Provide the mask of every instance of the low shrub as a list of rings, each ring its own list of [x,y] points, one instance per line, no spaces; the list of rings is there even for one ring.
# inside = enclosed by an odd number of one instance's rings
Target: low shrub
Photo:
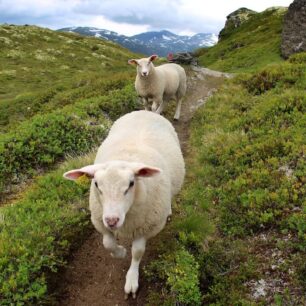
[[[184,249],[180,249],[173,253],[162,256],[158,261],[153,261],[147,268],[147,275],[151,280],[157,276],[166,283],[169,289],[169,293],[168,294],[163,302],[164,305],[171,301],[174,301],[180,305],[201,305],[201,294],[199,288],[199,266],[193,255]],[[158,302],[160,306],[160,299]]]
[[[168,278],[177,254],[183,255],[185,260],[179,261],[184,267],[186,257],[192,256],[194,266],[199,268],[199,281],[194,274],[192,284],[201,289],[202,294],[201,303],[206,305],[265,305],[265,300],[288,301],[288,296],[298,305],[304,303],[302,277],[305,270],[302,259],[305,251],[305,179],[306,165],[304,156],[305,148],[305,110],[306,103],[303,83],[306,73],[306,66],[300,62],[269,66],[250,75],[242,74],[227,82],[193,117],[190,144],[190,155],[187,160],[187,178],[184,188],[176,202],[175,211],[172,222],[165,235],[159,249],[162,256],[151,264],[151,274],[160,278],[168,286],[163,286],[161,302],[152,294],[152,301],[160,305],[180,304],[178,296]],[[273,276],[283,279],[286,284],[276,296],[267,286],[267,295],[259,297],[253,295],[258,280],[265,279],[271,284]],[[271,270],[277,259],[274,254],[279,253],[283,264],[275,270]],[[268,77],[265,86],[261,86],[262,75]]]
[[[240,83],[244,85],[249,92],[254,95],[260,95],[278,86],[290,86],[302,78],[304,66],[300,65],[293,65],[285,63],[282,65],[269,65],[264,69],[251,75],[250,77],[245,77],[240,80]]]
[[[112,78],[108,78],[104,75],[98,75],[90,74],[85,78],[78,79],[65,87],[57,85],[53,88],[38,92],[25,93],[17,96],[16,99],[4,101],[0,104],[0,130],[7,131],[12,130],[22,122],[30,119],[36,114],[44,114],[55,110],[78,102],[89,98],[96,97],[107,96],[110,91],[123,89],[127,85],[131,83],[131,77],[130,73],[113,73]]]
[[[283,271],[286,275],[288,289],[274,298],[286,300],[289,291],[296,290],[297,283],[301,286],[301,276],[306,267],[300,263],[305,251],[305,239],[306,221],[304,217],[305,205],[305,177],[306,165],[304,157],[305,143],[305,96],[302,84],[305,77],[305,65],[299,61],[288,63],[267,67],[251,75],[240,75],[230,81],[198,111],[193,121],[191,141],[195,157],[194,166],[191,170],[195,178],[192,189],[197,189],[207,200],[202,200],[206,207],[210,207],[209,213],[218,232],[218,238],[210,243],[206,251],[195,257],[201,267],[201,285],[204,295],[204,303],[211,305],[248,305],[264,303],[263,299],[253,298],[247,285],[249,281],[255,282],[260,278],[265,278],[263,265],[273,258],[265,258],[265,263],[258,262],[260,255],[252,248],[251,239],[267,232],[273,233],[275,238],[269,238],[263,250],[278,248],[274,244],[275,239],[281,241],[282,249]],[[294,299],[297,304],[303,301],[302,295],[296,295]],[[267,76],[265,86],[261,81],[263,76]],[[290,273],[290,269],[296,270],[294,277]]]
[[[68,154],[79,154],[83,152],[87,152],[94,146],[100,143],[108,129],[109,124],[109,120],[106,116],[115,119],[121,115],[137,108],[136,95],[132,85],[128,85],[121,89],[110,91],[108,95],[82,100],[72,105],[68,105],[60,111],[54,111],[48,114],[34,116],[31,121],[27,121],[22,124],[13,132],[5,134],[1,136],[0,154],[0,194],[9,190],[11,185],[17,183],[22,179],[33,176],[39,170],[48,168]]]
[[[40,305],[50,301],[49,277],[65,264],[65,258],[73,245],[82,241],[82,237],[86,236],[91,226],[87,209],[87,196],[88,186],[72,183],[63,179],[62,174],[69,169],[91,163],[94,157],[92,154],[66,163],[57,170],[38,179],[31,189],[19,200],[13,206],[0,207],[0,295],[1,305]]]

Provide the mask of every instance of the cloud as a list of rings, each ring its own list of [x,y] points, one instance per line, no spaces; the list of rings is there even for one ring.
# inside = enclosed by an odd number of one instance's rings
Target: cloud
[[[135,0],[47,0],[0,0],[0,23],[3,22],[19,24],[35,24],[55,29],[68,26],[94,26],[116,31],[120,33],[130,35],[138,33],[142,31],[167,29],[176,33],[187,33],[210,32],[218,33],[224,25],[227,15],[233,11],[241,7],[247,7],[257,11],[261,11],[271,6],[276,5],[288,6],[292,0],[216,0],[208,3],[202,0],[156,0],[151,2]]]
[[[216,30],[216,28],[221,26],[222,22],[224,25],[224,18],[217,20],[203,14],[198,14],[197,12],[199,8],[203,13],[203,2],[191,1],[194,4],[189,6],[187,1],[179,0],[156,0],[150,3],[149,5],[147,1],[132,0],[126,1],[107,0],[105,1],[81,1],[74,9],[75,12],[95,15],[100,14],[117,23],[124,23],[137,25],[141,25],[145,24],[149,26],[151,30],[164,29],[180,31],[202,32]]]

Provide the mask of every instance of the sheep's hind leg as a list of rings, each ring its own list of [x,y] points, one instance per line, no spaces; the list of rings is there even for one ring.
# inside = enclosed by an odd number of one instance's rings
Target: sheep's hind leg
[[[139,275],[139,268],[140,262],[145,251],[145,248],[146,242],[145,238],[140,238],[138,239],[133,241],[132,246],[132,258],[131,265],[126,275],[126,281],[124,289],[125,293],[125,299],[127,299],[129,294],[132,293],[133,298],[136,298],[136,293],[138,289],[139,285],[138,283]]]
[[[117,244],[117,242],[113,235],[110,233],[103,235],[103,244],[105,248],[111,252],[111,256],[115,258],[124,258],[126,255],[126,249],[122,246]]]
[[[182,99],[183,98],[179,99],[178,100],[175,113],[174,120],[179,120],[180,116],[181,109]]]

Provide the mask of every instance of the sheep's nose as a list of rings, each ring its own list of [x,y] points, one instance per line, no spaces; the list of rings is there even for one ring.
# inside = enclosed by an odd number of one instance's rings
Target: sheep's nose
[[[108,226],[111,228],[115,227],[119,221],[119,218],[117,217],[106,217],[105,220]]]
[[[146,72],[141,73],[144,75],[142,76],[147,76],[148,73]]]

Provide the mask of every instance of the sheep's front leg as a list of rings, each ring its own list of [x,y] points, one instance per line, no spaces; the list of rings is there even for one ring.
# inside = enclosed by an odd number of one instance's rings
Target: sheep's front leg
[[[139,268],[140,262],[145,251],[145,248],[146,242],[145,238],[140,238],[138,239],[133,241],[132,246],[132,258],[131,265],[126,275],[126,281],[124,289],[125,293],[125,299],[127,299],[130,292],[131,293],[132,293],[133,298],[136,298],[136,294],[139,284],[138,286],[139,272]]]
[[[154,99],[153,103],[151,109],[152,107],[152,111],[158,113],[159,115],[162,111],[164,107],[164,103],[162,98],[156,98],[158,99]]]
[[[145,110],[149,111],[150,110],[149,107],[149,102],[147,98],[142,98],[142,100]]]
[[[110,233],[108,233],[103,235],[103,244],[105,248],[111,252],[111,256],[115,258],[124,258],[126,255],[126,249],[122,246],[117,244],[117,242],[113,235]]]
[[[162,101],[159,106],[156,112],[157,114],[161,114],[163,111],[165,106],[165,102],[163,101]]]

